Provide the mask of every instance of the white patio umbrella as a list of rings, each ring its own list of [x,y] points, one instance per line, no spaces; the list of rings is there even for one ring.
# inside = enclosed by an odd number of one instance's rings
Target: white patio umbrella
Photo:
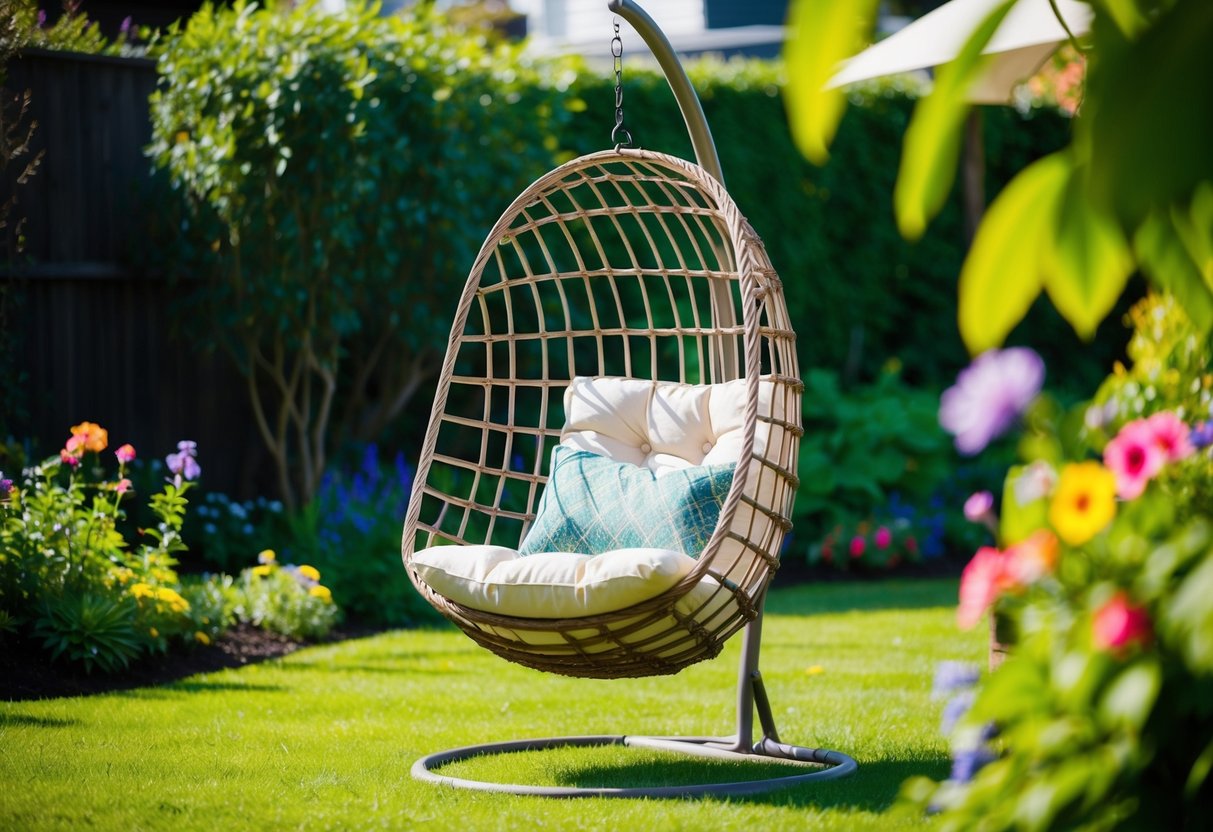
[[[1016,84],[1035,73],[1049,56],[1069,37],[1065,27],[1076,37],[1088,32],[1093,14],[1091,7],[1076,0],[1055,0],[1057,13],[1048,0],[1019,0],[1010,10],[982,53],[995,57],[989,69],[969,94],[973,103],[1008,104]],[[973,32],[1001,0],[951,0],[847,61],[826,86],[833,88],[864,80],[943,64],[953,59]],[[1064,28],[1057,15],[1065,20]]]

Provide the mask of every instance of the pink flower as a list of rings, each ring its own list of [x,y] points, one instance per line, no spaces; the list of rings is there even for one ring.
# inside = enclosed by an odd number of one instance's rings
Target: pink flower
[[[136,454],[135,450],[131,444],[127,443],[119,447],[115,452],[116,457],[120,463],[125,464],[132,462],[136,458]]]
[[[66,441],[64,449],[69,455],[76,456],[80,456],[85,448],[87,437],[82,434],[74,434]]]
[[[60,451],[60,456],[61,462],[75,468],[80,464],[80,459],[72,453],[66,448],[65,448]]]
[[[957,622],[962,629],[969,629],[976,625],[986,611],[1010,584],[1006,554],[993,547],[981,547],[963,570],[960,583]]]
[[[1092,622],[1092,639],[1095,647],[1104,650],[1122,650],[1136,644],[1147,644],[1152,636],[1152,627],[1148,612],[1142,607],[1132,604],[1124,591],[1119,591],[1095,612]]]
[[[851,558],[858,558],[862,556],[866,549],[866,540],[861,536],[854,536],[850,542],[849,547],[849,553]]]
[[[1129,500],[1136,499],[1144,490],[1149,481],[1160,471],[1166,460],[1166,453],[1155,437],[1155,432],[1146,420],[1136,420],[1125,425],[1114,439],[1104,449],[1104,463],[1115,475],[1118,495],[1123,499]]]
[[[1167,462],[1176,462],[1189,456],[1196,451],[1190,439],[1189,427],[1172,412],[1162,411],[1149,417],[1146,422],[1155,442],[1164,453]]]
[[[888,548],[892,541],[892,534],[888,528],[881,525],[874,534],[874,542],[878,549],[884,550]]]
[[[979,491],[974,493],[964,502],[964,515],[970,522],[980,522],[993,510],[994,498],[990,491]]]
[[[123,478],[116,484],[116,490],[119,495],[124,494],[132,488],[132,484],[130,478]]]

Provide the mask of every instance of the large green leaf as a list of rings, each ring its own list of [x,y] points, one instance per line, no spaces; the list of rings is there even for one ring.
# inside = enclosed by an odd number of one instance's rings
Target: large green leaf
[[[1089,340],[1094,334],[1096,327],[1111,310],[1135,267],[1135,262],[1125,236],[1112,214],[1088,199],[1081,171],[1075,170],[1071,176],[1061,197],[1055,230],[1041,252],[1046,288],[1055,306],[1082,338]]]
[[[1202,332],[1208,332],[1213,326],[1213,294],[1196,265],[1189,256],[1173,224],[1163,212],[1155,212],[1148,216],[1134,237],[1134,248],[1143,269],[1154,282],[1174,295],[1194,325]]]
[[[1076,136],[1088,141],[1092,150],[1092,176],[1088,184],[1095,201],[1112,208],[1132,228],[1150,211],[1188,199],[1199,182],[1213,181],[1213,66],[1213,4],[1207,0],[1179,0],[1151,17],[1149,28],[1135,40],[1119,43],[1106,27],[1108,21],[1097,19],[1101,45],[1108,45],[1092,61],[1087,93],[1090,111],[1076,122]],[[1124,4],[1105,1],[1111,11]]]
[[[824,164],[828,158],[828,149],[846,106],[845,93],[840,89],[823,89],[837,71],[840,62],[854,55],[862,44],[865,35],[870,35],[878,4],[876,0],[856,0],[849,2],[834,0],[796,0],[789,14],[788,38],[784,53],[788,78],[785,88],[785,102],[794,139],[802,153],[815,164]]]
[[[981,53],[1016,0],[1003,0],[973,33],[955,59],[939,68],[933,91],[918,103],[907,131],[900,168],[894,194],[895,210],[900,231],[908,239],[920,238],[928,222],[941,208],[952,185],[960,149],[963,125],[969,110],[968,92],[986,69],[987,61]]]
[[[1000,345],[1011,330],[1024,316],[1042,289],[1041,252],[1047,238],[1052,234],[1060,198],[1070,174],[1067,156],[1054,154],[1034,163],[1008,184],[991,206],[981,224],[961,273],[959,287],[959,326],[963,340],[973,355]]]

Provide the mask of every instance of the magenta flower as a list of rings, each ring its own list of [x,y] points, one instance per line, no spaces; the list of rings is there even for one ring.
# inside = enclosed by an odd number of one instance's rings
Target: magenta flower
[[[14,481],[3,477],[0,471],[0,502],[4,502],[9,500],[12,494],[14,487]]]
[[[119,447],[115,452],[116,457],[121,464],[127,464],[131,462],[136,458],[136,454],[135,450],[131,444],[127,443]]]
[[[1154,441],[1164,452],[1166,462],[1177,462],[1191,455],[1195,450],[1190,438],[1190,432],[1188,426],[1178,418],[1174,412],[1163,411],[1154,414],[1147,419],[1146,423],[1152,433]]]
[[[60,450],[60,456],[61,462],[75,468],[80,464],[80,458],[66,448]]]
[[[1156,440],[1154,431],[1147,420],[1136,420],[1125,425],[1114,439],[1104,449],[1104,463],[1115,475],[1118,495],[1123,499],[1129,500],[1136,499],[1144,490],[1149,481],[1160,471],[1166,460],[1166,453]]]
[[[861,536],[854,536],[850,542],[849,547],[849,553],[851,558],[858,558],[862,556],[866,549],[866,540]]]
[[[956,383],[941,395],[939,418],[941,426],[954,435],[956,447],[962,454],[971,455],[978,453],[1013,424],[1039,393],[1043,383],[1045,371],[1042,359],[1032,349],[1017,347],[1003,350],[990,350],[979,356],[958,375]]]
[[[166,461],[169,471],[175,475],[175,482],[179,486],[182,480],[190,481],[200,477],[201,469],[195,458],[196,450],[196,442],[186,440],[178,443],[178,452],[167,456]]]
[[[873,539],[875,544],[878,549],[883,550],[888,548],[892,541],[892,535],[890,531],[887,527],[881,526],[875,531]]]
[[[1135,644],[1147,644],[1152,637],[1152,628],[1149,614],[1145,609],[1130,602],[1125,591],[1119,591],[1096,611],[1092,620],[1092,638],[1095,648],[1103,650],[1123,650]]]

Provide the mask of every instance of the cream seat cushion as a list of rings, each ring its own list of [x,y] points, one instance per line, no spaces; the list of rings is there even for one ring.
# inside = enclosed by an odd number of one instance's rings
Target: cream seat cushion
[[[694,557],[664,548],[620,548],[598,554],[541,552],[522,556],[514,549],[484,544],[437,546],[414,553],[410,559],[420,578],[439,594],[469,608],[516,617],[546,619],[575,618],[620,610],[660,595],[680,581],[696,564]],[[746,394],[743,380],[707,386],[609,377],[578,377],[573,380],[564,396],[566,420],[560,445],[650,469],[656,476],[696,466],[736,463],[740,453]],[[727,540],[717,556],[716,578],[706,577],[678,602],[702,622],[704,614],[717,615],[731,594],[720,591],[719,579],[729,582],[746,573],[753,556],[734,540]],[[751,535],[769,520],[743,503],[734,518],[734,528]],[[759,412],[771,412],[771,382],[761,380]],[[749,491],[761,500],[767,487],[758,483],[758,463],[752,463]],[[757,453],[764,453],[772,437],[767,426],[761,425],[754,442]]]
[[[519,554],[516,550],[494,545],[437,546],[415,553],[412,561],[420,577],[439,594],[463,606],[510,616],[536,618],[576,618],[619,610],[654,597],[669,589],[692,569],[696,561],[676,551],[652,548],[617,549],[598,555],[559,553]]]

